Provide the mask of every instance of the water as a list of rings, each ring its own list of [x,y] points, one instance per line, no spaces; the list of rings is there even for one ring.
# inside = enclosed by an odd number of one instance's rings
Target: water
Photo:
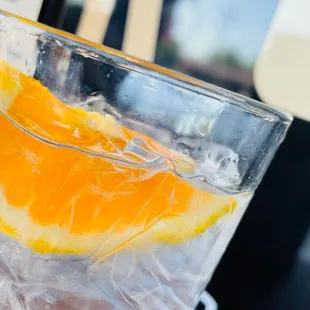
[[[115,154],[104,153],[85,148],[73,147],[35,135],[28,129],[21,126],[3,113],[0,117],[0,122],[15,133],[6,144],[0,143],[0,154],[21,153],[20,140],[13,141],[20,134],[23,138],[25,152],[15,162],[15,166],[24,162],[24,156],[32,154],[28,159],[36,166],[40,161],[35,158],[44,155],[43,150],[47,148],[49,156],[46,160],[55,156],[65,156],[66,152],[79,158],[79,163],[83,160],[98,163],[96,176],[104,177],[99,164],[103,162],[114,170],[108,170],[109,176],[106,182],[112,181],[112,173],[117,173],[124,178],[126,188],[131,187],[131,180],[125,178],[127,172],[138,168],[144,171],[136,186],[157,178],[161,174],[175,175],[183,182],[189,182],[196,187],[194,193],[193,212],[188,219],[181,213],[176,215],[181,226],[174,227],[174,220],[167,225],[161,217],[152,227],[143,231],[129,233],[125,230],[119,241],[106,238],[103,244],[108,250],[93,249],[94,251],[77,255],[73,254],[39,253],[24,245],[26,236],[21,235],[17,241],[9,237],[6,229],[0,225],[1,231],[6,233],[0,235],[1,272],[0,277],[0,301],[1,309],[27,310],[40,309],[70,310],[123,309],[193,309],[198,301],[199,297],[226,247],[251,197],[249,193],[243,194],[231,195],[228,190],[231,184],[238,181],[238,155],[231,150],[213,143],[208,146],[208,153],[203,156],[194,147],[189,155],[197,159],[189,162],[180,153],[186,153],[181,143],[174,146],[175,150],[170,157],[140,138],[134,138],[128,141],[121,153]],[[15,224],[17,230],[35,228],[24,221],[15,221],[24,209],[8,207],[5,185],[0,195],[0,215]],[[229,201],[230,198],[236,201],[236,207],[220,216],[210,210],[218,208],[216,201]],[[187,225],[192,229],[204,217],[203,224],[215,216],[219,218],[193,237],[187,237]],[[214,199],[211,203],[201,207],[199,197],[204,197],[203,191],[213,193]],[[177,184],[168,195],[164,190],[162,195],[174,205],[182,204],[183,200],[175,203],[173,193],[178,190]],[[0,172],[8,165],[3,157],[0,163]],[[171,242],[174,233],[176,238],[184,233],[183,240]],[[103,193],[103,199],[114,199],[117,189],[108,197]],[[43,238],[39,229],[33,236]],[[59,234],[59,244],[63,244],[63,235]],[[40,176],[45,171],[39,169],[36,173]],[[6,179],[0,174],[0,184]],[[60,187],[66,186],[65,179],[60,179],[63,183]],[[133,242],[126,243],[128,238],[133,238]],[[161,234],[163,228],[166,232],[164,238]],[[5,211],[12,212],[10,219]],[[89,166],[80,166],[79,170],[85,169]],[[80,240],[82,248],[86,239]],[[126,191],[124,201],[130,193]],[[128,205],[128,210],[136,206]],[[84,207],[90,210],[90,204]],[[44,232],[53,232],[47,228]],[[113,243],[113,250],[108,244]],[[29,181],[29,192],[32,185]],[[171,237],[167,242],[167,234]],[[42,145],[39,149],[35,145]],[[46,187],[56,184],[50,183]]]

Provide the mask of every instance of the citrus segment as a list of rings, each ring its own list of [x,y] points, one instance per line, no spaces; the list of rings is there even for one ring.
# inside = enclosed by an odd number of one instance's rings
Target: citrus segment
[[[119,125],[111,116],[106,116],[65,105],[38,81],[19,72],[1,60],[0,67],[0,127],[0,231],[16,239],[21,243],[41,253],[88,254],[96,251],[102,255],[125,245],[143,244],[155,242],[176,243],[192,238],[203,232],[220,218],[230,213],[236,205],[234,198],[213,195],[202,191],[176,176],[170,171],[159,171],[123,165],[103,157],[91,156],[81,150],[94,150],[109,154],[123,154],[125,147],[132,138],[139,137],[156,147],[155,141]],[[49,141],[67,146],[77,146],[80,150],[55,145],[41,141],[34,134]],[[175,154],[159,145],[157,150],[161,150],[166,155]]]

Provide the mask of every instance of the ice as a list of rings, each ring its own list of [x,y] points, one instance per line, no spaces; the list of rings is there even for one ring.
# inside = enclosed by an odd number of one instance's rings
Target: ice
[[[206,155],[200,162],[200,167],[203,174],[207,176],[211,183],[217,187],[225,187],[229,186],[234,183],[240,182],[239,175],[239,171],[238,166],[239,158],[238,154],[231,149],[225,146],[217,144],[213,142],[208,142],[205,146],[206,151]]]
[[[210,186],[217,188],[221,188],[223,191],[231,189],[232,187],[237,188],[241,181],[238,164],[240,157],[236,152],[226,146],[210,141],[202,141],[198,139],[188,138],[183,137],[174,141],[172,147],[176,149],[179,152],[188,155],[195,160],[196,164],[195,174],[197,178],[202,176],[208,184]],[[207,190],[211,190],[209,186]],[[191,176],[192,180],[193,176]]]
[[[223,219],[199,237],[173,246],[169,245],[153,245],[148,247],[121,251],[100,261],[95,261],[90,257],[81,257],[37,254],[19,244],[8,237],[0,234],[1,245],[0,250],[1,263],[0,284],[0,299],[1,309],[8,310],[79,310],[130,310],[158,309],[169,310],[173,309],[184,310],[192,310],[195,306],[220,256],[225,249],[238,221],[240,220],[247,202],[245,200],[240,211],[233,214],[226,223],[227,219]]]
[[[93,310],[98,309],[116,310],[137,309],[159,309],[168,310],[172,309],[189,310],[196,304],[198,296],[192,297],[190,293],[194,285],[204,285],[204,276],[201,272],[205,256],[201,255],[197,257],[193,255],[197,250],[201,251],[205,247],[210,247],[210,243],[217,236],[211,235],[190,244],[183,244],[173,248],[166,246],[159,246],[152,249],[120,252],[96,264],[92,260],[85,257],[78,259],[71,257],[64,258],[59,256],[42,257],[21,246],[6,236],[0,235],[0,239],[2,244],[1,249],[0,299],[1,306],[6,305],[8,310],[61,309],[58,305],[70,301],[70,305],[67,309]],[[86,305],[84,307],[76,308],[72,306],[79,300]],[[99,305],[105,302],[105,307],[99,308]],[[40,307],[44,304],[46,308]]]
[[[207,231],[196,238],[174,245],[152,244],[142,248],[136,248],[120,251],[102,260],[95,260],[91,257],[81,257],[58,255],[45,255],[37,254],[8,237],[0,234],[0,257],[1,261],[0,286],[0,304],[4,310],[70,310],[130,310],[158,309],[169,310],[173,309],[184,310],[193,310],[198,301],[199,297],[217,262],[241,217],[247,202],[245,199],[242,208],[227,219],[223,218]]]

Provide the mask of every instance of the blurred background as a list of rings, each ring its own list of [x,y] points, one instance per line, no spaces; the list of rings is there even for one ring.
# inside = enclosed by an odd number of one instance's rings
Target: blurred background
[[[92,6],[96,1],[89,0],[41,1],[36,5],[40,8],[35,15],[33,10],[29,13],[31,18],[119,50],[123,50],[134,55],[205,81],[267,103],[275,104],[259,97],[255,80],[255,67],[268,36],[270,26],[274,20],[280,3],[289,0],[192,0],[102,0],[100,10],[93,10]],[[220,310],[310,310],[310,236],[308,232],[310,225],[310,201],[307,184],[310,178],[310,146],[309,142],[310,124],[297,116],[283,145],[281,146],[213,277],[207,289],[218,303]],[[140,15],[131,14],[134,6],[140,6]],[[283,50],[293,62],[296,57],[294,53]],[[5,6],[9,1],[1,0],[0,7],[9,10]],[[284,99],[288,90],[293,91],[295,89],[282,89]],[[283,62],[284,73],[287,64]],[[293,77],[300,75],[298,70]],[[129,38],[135,45],[130,45]]]
[[[253,69],[255,61],[266,34],[269,25],[277,5],[278,0],[268,0],[252,1],[240,0],[236,1],[224,0],[211,1],[207,0],[164,0],[162,9],[154,62],[158,64],[190,75],[195,77],[249,96],[253,91]],[[105,35],[102,40],[103,44],[118,49],[122,49],[127,15],[129,4],[129,0],[117,0]],[[85,0],[67,0],[64,17],[59,27],[71,33],[77,32]]]

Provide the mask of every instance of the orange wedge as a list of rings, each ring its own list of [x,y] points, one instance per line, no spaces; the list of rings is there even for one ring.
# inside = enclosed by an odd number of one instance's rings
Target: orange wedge
[[[110,116],[106,116],[65,105],[46,88],[34,79],[25,75],[5,62],[0,60],[0,173],[0,231],[37,252],[51,254],[107,255],[125,247],[158,243],[167,243],[174,244],[196,237],[236,207],[235,198],[214,195],[201,191],[189,183],[177,177],[170,171],[157,171],[150,169],[135,168],[103,157],[93,156],[83,151],[94,151],[101,154],[122,155],[127,144],[133,137],[143,137],[135,132],[121,126]],[[173,153],[146,137],[142,138],[166,155]],[[45,142],[37,138],[44,138]]]

